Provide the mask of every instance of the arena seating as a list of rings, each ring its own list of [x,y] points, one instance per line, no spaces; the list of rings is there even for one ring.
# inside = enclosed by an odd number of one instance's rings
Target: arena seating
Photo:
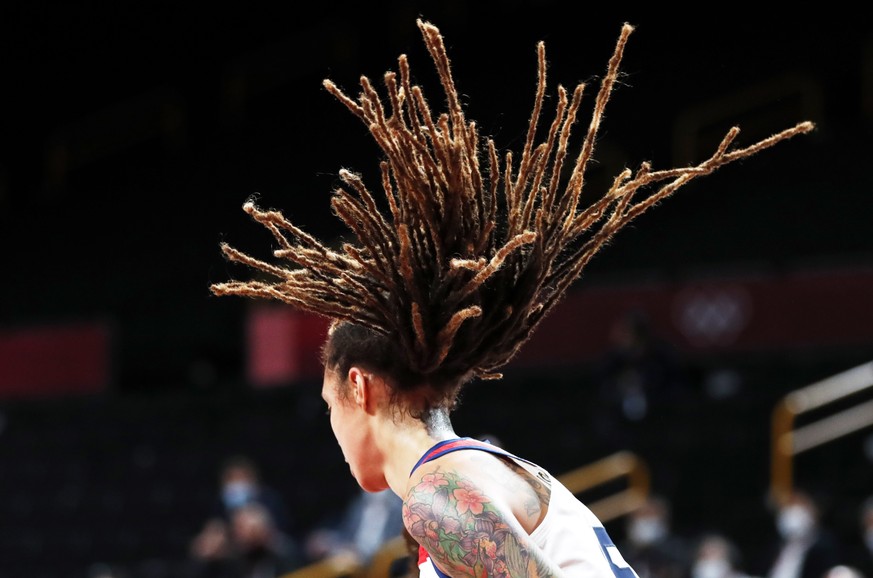
[[[249,454],[261,465],[265,480],[282,491],[292,503],[296,537],[302,537],[356,489],[324,417],[318,382],[303,382],[277,388],[210,395],[186,393],[123,396],[103,394],[4,404],[0,439],[0,578],[81,578],[93,564],[106,563],[124,566],[136,578],[172,578],[187,557],[187,544],[209,512],[217,489],[216,473],[224,456],[239,452]],[[673,497],[676,530],[690,534],[715,526],[736,534],[752,521],[762,534],[770,527],[764,500],[767,487],[770,412],[776,399],[794,386],[811,382],[837,367],[772,362],[737,368],[743,378],[743,395],[716,402],[699,393],[663,411],[635,449],[652,467],[653,490]],[[607,455],[608,447],[591,435],[589,425],[599,409],[583,368],[575,375],[523,374],[468,390],[456,414],[456,428],[466,435],[494,434],[508,448],[560,473]],[[833,452],[807,458],[801,473],[811,482],[820,465],[831,467],[855,464],[851,475],[840,476],[840,488],[833,488],[834,499],[855,500],[873,485],[868,466]],[[743,546],[753,547],[756,536],[745,531]],[[833,484],[826,468],[819,475]],[[620,521],[612,531],[621,534]]]

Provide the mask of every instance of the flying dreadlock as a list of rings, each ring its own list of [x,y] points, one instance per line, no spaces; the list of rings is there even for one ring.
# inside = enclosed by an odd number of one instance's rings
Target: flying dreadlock
[[[419,85],[413,85],[406,55],[399,56],[399,75],[391,70],[383,76],[388,99],[384,103],[369,79],[362,75],[359,100],[353,100],[328,79],[324,87],[364,123],[385,154],[379,168],[388,212],[380,211],[375,198],[358,175],[343,169],[338,175],[345,186],[333,191],[332,209],[357,238],[357,244],[346,243],[334,251],[287,220],[280,211],[259,209],[251,200],[242,209],[272,232],[280,246],[273,255],[289,264],[269,264],[222,243],[225,257],[265,273],[274,280],[231,281],[210,286],[215,294],[279,300],[306,311],[337,320],[352,322],[393,338],[399,344],[413,373],[425,380],[459,379],[472,374],[481,378],[500,378],[494,371],[509,362],[594,256],[621,227],[690,181],[815,127],[806,121],[745,148],[730,150],[739,128],[730,129],[712,156],[696,166],[656,171],[646,162],[634,172],[627,168],[615,177],[609,190],[587,208],[578,205],[603,114],[618,74],[626,42],[634,27],[625,23],[596,96],[592,117],[576,160],[568,159],[568,145],[586,86],[581,82],[571,95],[559,85],[556,112],[543,141],[535,143],[546,90],[545,43],[538,43],[538,80],[534,105],[520,159],[507,152],[502,164],[492,138],[480,139],[476,124],[465,119],[440,31],[429,22],[417,21],[445,93],[447,111],[435,116]]]

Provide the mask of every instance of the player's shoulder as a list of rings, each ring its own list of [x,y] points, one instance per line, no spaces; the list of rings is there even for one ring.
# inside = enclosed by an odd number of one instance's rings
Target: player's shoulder
[[[502,489],[496,486],[500,480],[497,475],[501,469],[494,460],[499,460],[498,456],[478,451],[459,451],[443,455],[419,465],[408,480],[404,502],[408,504],[422,501],[431,502],[434,498],[453,500],[463,495],[467,500],[475,498],[484,501],[490,501],[502,493]]]

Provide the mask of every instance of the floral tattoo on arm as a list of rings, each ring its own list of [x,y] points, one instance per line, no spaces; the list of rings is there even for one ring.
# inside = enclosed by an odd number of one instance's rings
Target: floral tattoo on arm
[[[525,545],[520,543],[516,525],[509,524],[504,513],[499,510],[482,490],[456,473],[438,470],[425,475],[407,494],[403,507],[404,522],[409,532],[425,549],[443,571],[454,577],[468,576],[477,578],[491,576],[506,578],[521,576],[552,576],[553,571],[537,550],[533,552]]]

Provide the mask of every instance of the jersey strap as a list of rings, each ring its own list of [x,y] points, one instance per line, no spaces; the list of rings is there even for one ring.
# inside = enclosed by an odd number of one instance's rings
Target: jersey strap
[[[421,465],[446,454],[455,451],[467,449],[475,449],[489,452],[495,454],[509,457],[526,462],[531,463],[527,460],[518,457],[490,443],[467,437],[461,437],[440,442],[436,444],[421,457],[411,470],[410,475]]]

